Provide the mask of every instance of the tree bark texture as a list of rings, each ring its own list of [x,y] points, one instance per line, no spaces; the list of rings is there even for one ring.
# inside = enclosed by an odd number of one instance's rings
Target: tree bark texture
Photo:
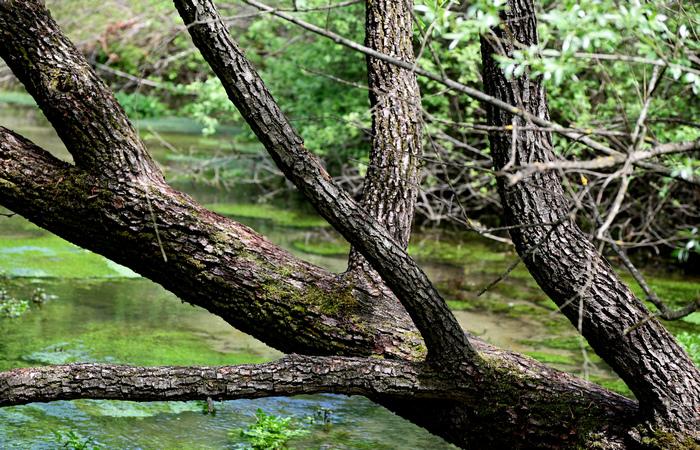
[[[376,298],[388,294],[370,286],[347,284],[345,278],[300,260],[251,229],[201,207],[188,197],[164,185],[144,186],[136,182],[121,182],[100,178],[61,161],[12,132],[0,127],[0,193],[3,205],[62,237],[111,259],[163,285],[184,301],[200,306],[221,317],[233,326],[258,338],[281,351],[311,354],[378,355],[388,358],[423,358],[425,350],[421,339],[407,314],[395,300],[382,302],[386,307],[363,308],[364,304],[374,303]],[[168,261],[164,261],[153,224],[154,216]],[[409,333],[395,336],[394,324]],[[152,204],[153,216],[148,206],[148,200]]]
[[[1,2],[0,7],[0,56],[10,63],[22,82],[27,83],[48,117],[56,117],[54,124],[57,130],[88,128],[78,139],[69,133],[64,141],[76,162],[75,166],[63,162],[6,129],[0,129],[3,141],[0,145],[2,175],[0,189],[3,205],[71,242],[101,254],[165,286],[185,301],[201,306],[242,330],[285,352],[301,352],[310,354],[379,355],[390,358],[395,349],[397,357],[422,358],[425,348],[417,333],[401,344],[388,324],[396,318],[402,329],[416,331],[406,312],[395,300],[370,309],[361,307],[391,293],[368,285],[350,284],[343,278],[298,259],[247,227],[200,207],[189,197],[169,187],[109,89],[97,76],[85,75],[73,87],[85,99],[108,99],[93,112],[89,107],[72,101],[76,96],[63,93],[55,103],[44,97],[55,98],[55,81],[43,73],[55,73],[49,66],[60,54],[60,67],[73,67],[71,73],[92,74],[92,69],[67,41],[43,7],[30,2]],[[368,347],[357,343],[373,333],[375,326],[385,330],[385,336],[375,335],[377,344]],[[154,225],[155,220],[163,247],[159,245]],[[43,30],[28,35],[20,30]],[[89,132],[96,127],[105,127],[101,132]]]
[[[372,113],[372,144],[369,163],[363,189],[362,205],[375,219],[386,227],[402,248],[407,249],[414,213],[414,207],[419,185],[420,158],[422,154],[421,97],[415,73],[368,56],[367,61],[369,94]],[[365,46],[408,63],[416,63],[413,51],[413,23],[412,19],[413,1],[369,0],[366,4],[366,31]],[[361,268],[364,273],[372,269],[353,246],[350,253],[349,269]]]
[[[552,369],[525,356],[506,352],[480,341],[478,345],[483,356],[500,359],[498,363],[513,370],[501,372],[491,379],[475,379],[466,382],[452,373],[438,372],[425,362],[395,361],[361,358],[317,357],[290,355],[272,363],[214,367],[144,367],[86,363],[15,369],[0,374],[0,406],[85,398],[141,401],[186,400],[226,400],[307,394],[326,392],[348,395],[363,395],[425,425],[446,439],[464,448],[526,448],[530,447],[559,448],[586,443],[592,432],[597,442],[624,443],[629,428],[636,423],[637,403],[567,373]]]
[[[157,183],[164,182],[161,172],[156,167],[139,136],[111,91],[107,89],[93,90],[91,86],[104,84],[84,58],[64,35],[57,31],[55,22],[44,12],[42,4],[33,2],[3,1],[0,5],[2,13],[2,43],[0,55],[38,104],[74,158],[77,166],[96,174],[122,179],[127,177],[138,178]]]
[[[525,260],[527,267],[540,286],[576,327],[581,319],[581,332],[595,351],[615,370],[635,394],[647,419],[668,424],[680,423],[695,426],[700,418],[700,373],[686,353],[658,320],[654,319],[625,336],[624,331],[649,316],[650,312],[622,281],[609,264],[597,251],[573,221],[569,219],[573,206],[567,202],[558,174],[554,171],[534,174],[511,187],[504,177],[499,178],[499,189],[508,226],[526,226],[510,231],[519,255],[529,255]],[[511,56],[516,43],[526,47],[538,43],[535,4],[530,0],[511,0],[502,15],[502,25],[481,38],[486,93],[548,121],[549,115],[545,89],[539,79],[530,79],[527,75],[508,81],[492,55],[497,54]],[[518,131],[518,127],[533,125],[491,105],[486,105],[489,124],[497,127],[514,126],[514,131],[494,131],[489,134],[495,170],[553,161],[553,140],[550,132]]]
[[[415,262],[380,223],[375,220],[333,181],[303,145],[303,140],[281,111],[257,73],[232,39],[213,3],[209,0],[198,2],[187,0],[175,0],[175,4],[188,27],[194,42],[221,81],[230,98],[287,178],[297,187],[324,218],[352,244],[366,258],[407,310],[425,342],[430,360],[436,363],[458,364],[463,361],[477,358],[466,337],[441,295]]]

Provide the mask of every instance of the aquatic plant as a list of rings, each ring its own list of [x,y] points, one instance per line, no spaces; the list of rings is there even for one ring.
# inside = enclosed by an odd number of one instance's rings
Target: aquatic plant
[[[26,312],[30,309],[29,304],[31,301],[40,307],[48,300],[58,297],[54,295],[48,295],[43,288],[36,288],[32,293],[29,300],[18,299],[9,294],[8,287],[10,278],[3,268],[0,272],[0,318],[13,318],[18,317]]]
[[[72,430],[64,433],[52,429],[52,432],[63,448],[67,448],[75,450],[97,450],[100,448],[96,445],[91,445],[94,443],[94,439],[90,437],[83,438]]]
[[[256,415],[256,422],[248,425],[247,429],[235,429],[228,434],[237,435],[246,439],[250,442],[250,445],[240,444],[237,448],[251,448],[257,450],[286,448],[286,444],[290,439],[308,434],[311,431],[304,429],[295,429],[292,423],[292,417],[278,417],[274,415],[263,412],[259,407]]]

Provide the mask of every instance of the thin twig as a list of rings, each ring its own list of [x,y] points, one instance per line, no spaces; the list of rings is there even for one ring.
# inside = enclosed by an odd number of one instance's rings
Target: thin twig
[[[540,126],[562,128],[551,122],[528,113],[519,108],[509,104],[475,89],[469,87],[446,77],[437,75],[420,67],[416,64],[405,62],[374,50],[319,27],[299,19],[255,0],[243,0],[244,2],[261,10],[274,15],[315,33],[331,39],[337,43],[375,58],[405,69],[410,70],[419,75],[440,83],[451,89],[465,94],[473,98],[492,105],[518,116],[527,119]],[[559,134],[582,143],[583,144],[606,154],[617,154],[618,152],[600,143],[585,137],[588,133],[574,129],[567,129]]]
[[[483,289],[477,293],[477,297],[483,294],[498,283],[507,277],[509,273],[516,268],[518,264],[531,255],[543,244],[549,239],[551,235],[558,226],[567,221],[573,219],[573,214],[570,214],[561,218],[553,224],[544,237],[535,245],[530,248],[522,255],[502,274]]]
[[[645,129],[644,125],[651,102],[653,93],[656,88],[661,70],[659,66],[654,66],[652,76],[649,82],[648,88],[645,92],[646,97],[644,104],[637,121],[632,136],[629,154],[636,150],[640,149],[644,141]]]
[[[168,260],[161,240],[153,209],[151,204],[150,195],[146,191],[146,197],[148,206],[151,216],[155,231],[155,232],[159,247],[162,253],[165,262],[167,263]]]
[[[646,317],[636,324],[626,329],[622,334],[626,335],[643,325],[654,317],[660,317],[666,320],[677,320],[690,314],[700,308],[700,296],[695,300],[684,307],[675,311],[670,309],[656,294],[649,286],[644,278],[624,252],[618,243],[614,240],[608,231],[606,231],[606,242],[618,256],[638,284],[647,296],[647,300],[654,304],[658,309],[658,311]],[[589,192],[586,192],[589,200],[591,210],[598,224],[602,224],[602,219]]]

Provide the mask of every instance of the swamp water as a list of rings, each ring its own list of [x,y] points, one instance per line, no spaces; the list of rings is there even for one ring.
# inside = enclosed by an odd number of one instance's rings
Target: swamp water
[[[77,361],[151,365],[216,365],[263,362],[277,359],[281,354],[233,328],[205,311],[185,304],[159,286],[110,261],[72,245],[16,216],[0,219],[0,267],[10,274],[9,291],[16,298],[27,298],[37,286],[58,297],[16,319],[0,319],[0,370]],[[330,410],[330,426],[311,425],[312,434],[290,442],[295,448],[357,448],[390,449],[455,448],[364,398],[326,395],[215,402],[215,414],[206,414],[202,402],[167,402],[145,403],[81,400],[0,409],[0,448],[50,449],[59,447],[50,430],[69,431],[94,438],[101,448],[128,449],[177,449],[234,448],[243,442],[228,432],[253,422],[258,408],[269,414],[302,418]],[[580,375],[583,361],[578,335],[542,294],[522,266],[480,298],[475,293],[505,270],[516,257],[512,249],[479,241],[445,238],[444,234],[413,236],[410,250],[434,282],[438,284],[463,326],[497,345],[528,354],[552,365]],[[250,226],[310,262],[338,272],[345,269],[347,245],[331,230],[320,226],[317,216],[231,202],[226,193],[177,185],[205,204]],[[0,122],[67,159],[67,154],[41,115],[31,108],[1,108]],[[676,280],[668,276],[650,280],[661,297],[682,303],[692,299],[700,286],[700,280]],[[586,369],[592,379],[626,394],[626,387],[590,349],[586,352],[594,363]],[[694,316],[669,326],[673,332],[700,332]],[[191,145],[193,137],[162,133],[172,145]],[[164,150],[154,147],[154,153],[167,164]],[[289,222],[310,225],[305,228],[288,227]]]

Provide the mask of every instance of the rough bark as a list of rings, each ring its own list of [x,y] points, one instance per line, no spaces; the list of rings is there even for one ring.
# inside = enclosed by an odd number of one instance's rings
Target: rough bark
[[[189,198],[163,184],[142,185],[138,182],[120,181],[96,176],[61,161],[12,132],[0,127],[0,193],[3,205],[62,237],[111,259],[163,285],[184,301],[200,306],[221,317],[235,327],[250,334],[282,351],[321,355],[338,354],[359,356],[380,355],[387,358],[420,358],[424,356],[424,346],[409,317],[396,301],[384,301],[385,307],[363,308],[365,304],[374,303],[377,296],[388,295],[371,286],[347,284],[344,278],[298,259],[246,226],[202,208]],[[163,247],[168,259],[164,262],[147,202],[150,201]],[[395,336],[395,325],[409,333]]]
[[[0,406],[18,405],[30,403],[83,398],[118,399],[128,398],[137,401],[205,399],[224,400],[328,392],[350,395],[408,397],[412,399],[449,400],[473,405],[485,397],[498,394],[498,383],[478,379],[463,383],[450,374],[437,372],[425,362],[395,361],[367,358],[313,357],[294,354],[269,363],[214,367],[204,366],[184,367],[174,366],[146,367],[89,363],[77,363],[40,367],[20,368],[0,373]],[[527,386],[523,382],[519,395],[532,399],[541,399],[543,390],[558,402],[567,390],[583,390],[565,401],[582,404],[603,399],[604,413],[617,421],[637,412],[636,402],[617,395],[606,395],[605,391],[586,381],[536,362],[523,355],[509,353],[504,358],[505,364],[532,366],[519,374],[538,383]],[[504,356],[499,349],[480,342],[484,354]]]
[[[647,419],[667,424],[697,425],[700,418],[700,373],[687,354],[657,319],[653,319],[626,336],[623,331],[649,316],[650,312],[622,281],[573,221],[568,219],[573,207],[567,202],[557,171],[533,174],[511,187],[505,178],[499,179],[499,189],[508,225],[514,226],[561,222],[552,230],[552,226],[521,227],[510,232],[520,255],[529,255],[525,260],[528,269],[540,286],[576,327],[581,319],[581,332],[595,351],[615,370],[635,394]],[[481,39],[486,93],[548,121],[549,115],[545,89],[539,79],[530,79],[527,75],[508,81],[492,54],[512,55],[515,40],[519,45],[527,47],[538,42],[534,3],[529,0],[511,0],[502,15],[502,25]],[[545,163],[553,160],[552,132],[519,131],[514,139],[513,131],[495,131],[490,133],[491,150],[496,171],[508,166],[521,167],[536,163]],[[489,125],[498,127],[531,125],[503,110],[487,105]]]
[[[312,357],[293,355],[265,364],[212,367],[145,367],[84,363],[16,369],[0,374],[0,406],[82,398],[144,401],[165,400],[226,400],[327,392],[349,395],[361,395],[380,402],[441,432],[441,436],[465,448],[515,448],[526,447],[558,448],[588,444],[592,441],[610,444],[624,444],[629,427],[635,423],[637,403],[566,373],[552,369],[525,356],[506,352],[479,341],[480,352],[486,357],[497,359],[502,368],[510,370],[494,372],[494,377],[466,381],[453,373],[437,372],[425,362],[393,361],[362,358]]]
[[[45,13],[42,5],[32,2],[0,1],[2,43],[0,55],[38,104],[74,158],[77,166],[100,176],[122,179],[126,177],[142,179],[147,182],[160,183],[164,180],[134,128],[109,89],[94,90],[90,87],[103,83],[75,47],[57,28],[55,22]]]
[[[384,225],[402,248],[407,249],[419,184],[420,158],[422,151],[421,97],[415,73],[367,55],[368,82],[370,103],[372,112],[372,144],[369,164],[365,178],[361,205],[379,222]],[[365,46],[409,63],[415,63],[413,51],[413,24],[412,19],[413,1],[370,0],[366,4],[366,29]],[[350,251],[349,270],[359,270],[368,274],[371,268],[354,246]]]
[[[186,24],[195,44],[221,81],[231,99],[283,173],[305,196],[321,215],[365,257],[404,306],[424,339],[428,353],[427,358],[437,364],[455,364],[477,358],[459,325],[441,295],[416,263],[392,237],[387,230],[354,201],[350,195],[336,184],[303,145],[303,140],[281,111],[257,73],[232,39],[215,6],[210,0],[199,2],[184,0],[175,0],[175,4]]]
[[[412,317],[435,361],[464,360],[472,353],[464,333],[439,293],[418,266],[382,227],[333,182],[304,147],[302,139],[284,116],[261,80],[231,37],[212,3],[196,5],[177,2],[186,23],[198,22],[190,31],[226,87],[232,99],[270,153],[286,174],[311,200],[324,216],[354,244],[363,248],[379,266],[379,271]],[[119,210],[125,204],[143,208],[143,197],[166,193],[181,197],[177,202],[183,209],[195,203],[165,185],[155,164],[148,158],[142,143],[132,147],[130,140],[119,139],[127,130],[134,139],[138,138],[112,94],[96,76],[77,78],[66,89],[51,74],[56,72],[41,64],[50,66],[52,55],[61,55],[61,67],[74,65],[76,74],[92,72],[91,68],[70,44],[47,13],[37,2],[6,2],[0,5],[0,25],[3,30],[0,53],[21,81],[33,86],[30,93],[37,96],[40,107],[52,110],[55,104],[43,97],[59,95],[53,91],[69,92],[70,97],[89,98],[93,96],[107,99],[95,112],[84,104],[71,104],[80,114],[63,111],[47,113],[55,127],[63,129],[91,128],[95,122],[116,124],[115,137],[106,132],[81,135],[83,139],[76,142],[68,138],[64,141],[76,160],[76,177],[98,172],[93,188],[107,196],[121,192],[118,183],[134,191],[134,198],[123,197],[130,202],[110,201],[106,208],[116,208],[115,217],[123,216]],[[187,257],[186,247],[174,237],[170,238],[167,228],[175,227],[178,236],[178,219],[170,218],[158,226],[164,247],[150,252],[153,261],[136,271],[163,284],[172,275],[170,267]],[[122,263],[127,262],[110,236],[93,236],[104,244],[97,247],[87,238],[88,234],[75,229],[79,243]],[[201,248],[216,252],[217,245],[232,239],[224,233],[202,240]],[[19,213],[46,222],[36,210],[31,214],[22,210],[36,207],[9,200],[7,206]],[[209,255],[209,268],[224,281],[230,277],[225,274],[219,275],[219,254]],[[151,198],[156,220],[162,220],[159,200]],[[298,296],[298,285],[285,289],[286,297]],[[183,278],[195,293],[201,275],[194,280]],[[170,265],[158,261],[159,249],[169,257]],[[193,215],[212,215],[195,205]],[[133,171],[133,160],[148,166]],[[154,174],[148,184],[141,174]],[[293,267],[281,267],[276,270],[289,273]],[[325,293],[339,292],[332,284]],[[37,30],[31,35],[16,30]],[[130,239],[127,227],[121,237]],[[120,117],[125,123],[118,123],[114,117]],[[100,213],[95,219],[108,219]],[[41,36],[41,43],[30,43]],[[210,222],[216,222],[220,216],[215,215]],[[246,317],[252,315],[249,304]],[[284,321],[284,314],[279,314],[280,322]],[[38,66],[41,71],[28,70]],[[63,96],[56,99],[62,105]],[[242,324],[244,331],[251,326]],[[65,179],[62,187],[70,185]]]

